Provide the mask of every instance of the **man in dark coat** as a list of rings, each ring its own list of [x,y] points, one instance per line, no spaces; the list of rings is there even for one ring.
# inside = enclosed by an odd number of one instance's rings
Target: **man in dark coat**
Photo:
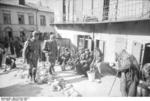
[[[36,74],[37,68],[38,60],[41,56],[41,50],[40,41],[38,40],[39,38],[37,30],[36,32],[35,30],[32,34],[32,38],[26,41],[25,46],[24,44],[23,55],[24,59],[28,61],[27,62],[29,65],[30,66],[29,71],[29,76],[31,77],[31,81],[33,82],[37,81],[35,80],[36,78]]]
[[[57,56],[58,50],[57,46],[57,42],[56,42],[54,34],[51,34],[49,40],[48,40],[44,42],[44,46],[43,53],[44,51],[47,55],[50,63],[49,69],[49,73],[52,74],[53,74],[54,70],[55,63]]]

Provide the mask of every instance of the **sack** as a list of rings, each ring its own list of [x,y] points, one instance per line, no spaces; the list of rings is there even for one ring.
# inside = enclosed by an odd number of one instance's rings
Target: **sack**
[[[36,79],[38,83],[48,83],[48,82],[50,78],[50,76],[47,68],[38,68],[37,73]]]

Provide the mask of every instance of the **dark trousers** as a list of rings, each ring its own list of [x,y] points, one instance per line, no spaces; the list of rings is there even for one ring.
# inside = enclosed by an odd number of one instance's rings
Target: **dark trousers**
[[[54,67],[55,63],[54,62],[50,62],[49,73],[52,74],[53,74],[54,71],[55,73]]]
[[[0,68],[2,65],[2,61],[3,57],[2,53],[0,53]]]
[[[37,68],[30,65],[29,71],[29,75],[31,78],[32,81],[33,79],[35,83],[36,79],[36,74]]]
[[[49,69],[49,73],[52,74],[54,74],[52,73],[56,71],[54,69],[56,58],[52,57],[49,57],[49,62],[50,64]]]
[[[33,79],[35,83],[36,79],[36,77],[37,67],[38,59],[36,59],[29,62],[29,64],[30,68],[29,66],[29,75],[31,78],[32,81]]]

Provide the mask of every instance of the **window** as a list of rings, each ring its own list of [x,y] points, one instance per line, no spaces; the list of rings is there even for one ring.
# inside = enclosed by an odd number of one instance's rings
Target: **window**
[[[109,8],[110,0],[104,0],[103,15],[103,20],[108,20],[109,10]]]
[[[24,24],[24,15],[22,14],[18,14],[18,20],[19,24]]]
[[[29,23],[30,25],[34,25],[34,16],[32,15],[27,16],[29,17]]]
[[[10,12],[4,12],[3,14],[3,18],[4,24],[11,24],[11,16]]]
[[[41,15],[40,18],[40,25],[46,25],[46,20],[44,15]]]

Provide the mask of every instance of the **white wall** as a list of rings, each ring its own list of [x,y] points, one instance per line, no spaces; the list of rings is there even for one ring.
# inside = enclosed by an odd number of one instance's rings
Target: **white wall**
[[[94,40],[95,39],[101,40],[105,42],[104,53],[104,60],[110,62],[114,62],[115,60],[115,52],[117,52],[121,51],[117,49],[126,49],[129,53],[132,53],[132,48],[133,42],[137,42],[142,44],[149,43],[150,43],[150,37],[149,32],[150,34],[149,25],[145,20],[145,22],[133,23],[134,22],[125,23],[121,22],[123,23],[114,24],[109,26],[105,26],[105,24],[100,24],[100,26],[97,25],[95,28]],[[61,29],[57,29],[57,31],[63,38],[67,38],[71,39],[71,41],[76,47],[77,45],[77,35],[91,35],[89,36],[93,37],[93,33],[88,31],[89,32],[86,32],[89,27],[81,28],[82,27],[77,25],[75,26],[77,27],[69,27],[67,29],[69,30]],[[120,41],[122,43],[120,47],[118,48],[117,45],[118,39],[122,41]],[[78,27],[79,29],[76,28]],[[70,28],[70,31],[69,29]]]

